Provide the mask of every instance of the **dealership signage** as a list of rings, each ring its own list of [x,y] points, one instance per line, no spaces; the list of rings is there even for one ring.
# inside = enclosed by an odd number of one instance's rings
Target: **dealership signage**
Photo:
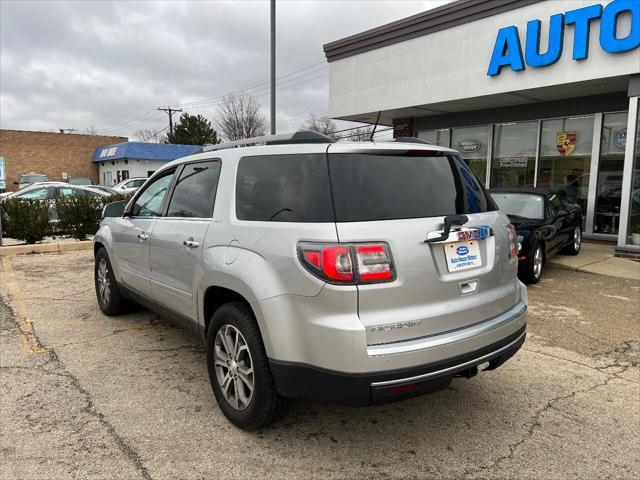
[[[475,139],[466,139],[459,142],[457,148],[459,152],[466,153],[470,153],[477,152],[481,146],[481,142]]]
[[[111,157],[115,155],[117,151],[117,147],[107,147],[109,148],[104,148],[101,152],[99,156],[101,158]]]
[[[527,23],[524,56],[521,44],[520,34],[516,25],[499,29],[487,73],[490,77],[499,75],[503,67],[509,66],[513,71],[525,71],[525,64],[530,67],[545,67],[558,61],[562,54],[565,26],[573,26],[574,35],[572,57],[576,61],[588,59],[590,31],[591,26],[599,18],[599,42],[601,49],[609,53],[616,54],[630,51],[640,47],[640,0],[614,0],[604,8],[599,4],[589,6],[550,16],[548,46],[545,53],[540,53],[540,43],[541,21],[535,18]],[[630,31],[622,32],[618,28],[619,20],[622,15],[630,15]]]

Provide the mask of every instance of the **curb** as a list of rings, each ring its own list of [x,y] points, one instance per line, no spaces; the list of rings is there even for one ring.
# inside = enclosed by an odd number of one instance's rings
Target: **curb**
[[[4,246],[0,247],[0,257],[7,256],[47,253],[55,253],[80,250],[85,250],[93,248],[93,240],[88,240],[86,241],[62,242],[49,243],[41,244],[21,245]]]

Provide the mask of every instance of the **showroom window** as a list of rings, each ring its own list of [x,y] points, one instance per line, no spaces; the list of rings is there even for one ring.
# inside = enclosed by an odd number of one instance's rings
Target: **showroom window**
[[[458,150],[465,161],[481,183],[485,184],[489,142],[490,140],[490,126],[478,126],[476,127],[453,128],[451,134],[451,148]]]
[[[429,130],[425,131],[417,132],[417,137],[426,141],[432,144],[441,146],[445,147],[449,147],[450,135],[450,129],[438,129],[436,130]]]
[[[582,207],[583,219],[587,209],[587,202],[593,141],[594,116],[582,116],[542,121],[541,131],[540,154],[539,158],[537,186],[550,187],[556,190],[569,202],[578,204]]]
[[[523,122],[521,123],[507,123],[494,125],[493,156],[491,167],[491,187],[534,186],[535,167],[538,127],[538,122]]]
[[[638,117],[636,129],[636,139],[633,165],[633,171],[631,179],[631,192],[629,216],[628,239],[627,238],[628,243],[636,246],[640,246],[640,116]]]
[[[627,112],[604,114],[601,141],[600,156],[597,177],[596,197],[593,229],[594,233],[609,234],[617,234],[619,226],[624,158],[626,145],[628,116]]]

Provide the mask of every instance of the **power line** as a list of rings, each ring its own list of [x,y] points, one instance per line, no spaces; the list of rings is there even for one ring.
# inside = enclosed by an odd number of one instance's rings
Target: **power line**
[[[163,108],[159,107],[156,109],[168,113],[169,121],[169,128],[170,134],[172,137],[173,133],[173,114],[177,113],[182,112],[182,109],[173,109],[170,107]]]
[[[325,64],[321,68],[313,70],[281,82],[280,84],[289,82],[313,73],[316,73],[329,67],[325,62],[318,62],[296,71],[277,77],[276,81],[280,81],[286,78],[317,66],[321,64]],[[193,106],[197,104],[206,103],[223,98],[226,95],[220,95],[222,96],[210,97],[181,103],[177,105],[183,107]],[[270,82],[265,82],[252,86],[234,92],[238,93],[244,93],[253,90],[262,90],[269,87]]]
[[[159,113],[154,108],[150,110],[123,123],[113,126],[101,129],[98,130],[102,133],[111,132],[117,130],[125,126],[131,126],[131,124],[138,123],[144,119],[143,123],[147,123],[150,117]]]

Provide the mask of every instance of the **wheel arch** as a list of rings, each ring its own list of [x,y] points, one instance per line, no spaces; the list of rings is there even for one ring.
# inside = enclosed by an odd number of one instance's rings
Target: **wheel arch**
[[[250,296],[239,291],[241,289],[231,288],[227,286],[217,285],[211,285],[203,290],[201,306],[200,311],[202,315],[202,338],[206,341],[208,334],[208,330],[211,319],[215,312],[223,305],[234,302],[241,302],[249,308],[254,317],[264,345],[268,355],[271,353],[271,343],[268,337],[268,333],[264,327],[261,317],[259,309],[255,308],[257,304],[250,300]]]

